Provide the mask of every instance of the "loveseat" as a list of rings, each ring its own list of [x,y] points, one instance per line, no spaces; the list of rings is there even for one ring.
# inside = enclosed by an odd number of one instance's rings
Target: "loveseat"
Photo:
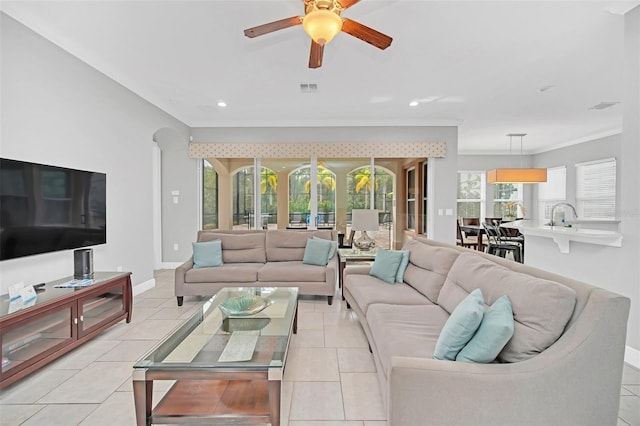
[[[609,291],[495,256],[418,237],[407,241],[402,250],[409,250],[409,261],[401,282],[390,284],[370,274],[367,266],[352,266],[345,270],[343,293],[348,305],[357,315],[367,337],[375,362],[382,395],[390,425],[598,425],[616,425],[630,300]],[[434,353],[441,333],[452,311],[476,289],[481,289],[485,308],[506,294],[510,300],[513,312],[513,335],[493,362],[477,363],[434,359]]]
[[[197,243],[221,240],[222,250],[222,266],[194,268],[193,256],[175,270],[175,290],[178,306],[182,306],[184,296],[200,296],[213,295],[224,287],[260,286],[265,287],[299,287],[299,294],[327,296],[329,305],[331,305],[337,282],[338,261],[335,252],[326,265],[303,264],[303,260],[307,240],[313,237],[337,242],[337,232],[331,230],[301,231],[287,230],[200,230],[197,235]]]

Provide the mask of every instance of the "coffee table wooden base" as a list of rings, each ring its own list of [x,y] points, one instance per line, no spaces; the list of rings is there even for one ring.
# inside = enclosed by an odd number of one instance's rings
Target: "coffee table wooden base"
[[[134,394],[138,425],[165,424],[231,424],[229,423],[258,424],[270,423],[274,425],[280,425],[280,407],[281,381],[267,381],[266,377],[261,380],[178,380],[151,411],[152,381],[134,381]]]

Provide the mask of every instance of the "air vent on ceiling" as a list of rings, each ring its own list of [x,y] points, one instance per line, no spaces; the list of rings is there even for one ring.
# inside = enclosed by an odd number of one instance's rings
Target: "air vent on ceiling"
[[[604,101],[589,108],[587,109],[592,110],[601,110],[609,108],[616,105],[620,103],[620,102],[615,101],[613,102],[604,102]]]
[[[300,83],[300,89],[301,93],[316,93],[317,91],[317,84],[313,83]]]

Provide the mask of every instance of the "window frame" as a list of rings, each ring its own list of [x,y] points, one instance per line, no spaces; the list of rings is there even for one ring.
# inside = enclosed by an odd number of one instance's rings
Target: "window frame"
[[[486,203],[487,199],[486,182],[486,171],[482,170],[458,170],[457,173],[457,191],[459,194],[460,188],[460,173],[477,174],[480,178],[480,199],[468,198],[457,198],[456,201],[457,216],[461,218],[460,213],[459,204],[462,203],[479,203],[479,209],[478,218],[482,218],[486,216]]]
[[[493,217],[505,217],[503,213],[504,208],[500,207],[496,213],[496,204],[500,205],[512,202],[518,203],[517,211],[515,218],[524,217],[524,213],[522,208],[523,204],[524,186],[522,183],[507,183],[510,185],[516,185],[517,198],[515,199],[511,198],[507,199],[503,198],[496,198],[496,192],[500,185],[508,185],[506,184],[494,184],[493,187]]]

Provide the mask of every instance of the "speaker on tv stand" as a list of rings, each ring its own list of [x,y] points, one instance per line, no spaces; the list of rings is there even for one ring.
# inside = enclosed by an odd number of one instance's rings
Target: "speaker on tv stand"
[[[92,249],[79,249],[74,251],[74,279],[82,279],[93,278],[94,274],[93,267],[93,253]]]

